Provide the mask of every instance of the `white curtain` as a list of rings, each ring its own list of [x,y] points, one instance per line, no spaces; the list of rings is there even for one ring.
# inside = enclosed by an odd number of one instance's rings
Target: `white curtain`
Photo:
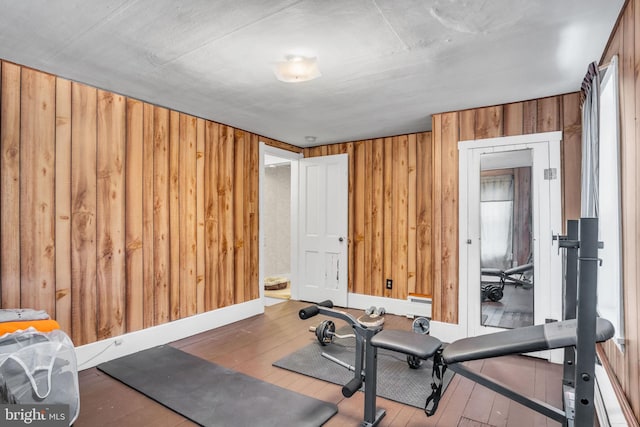
[[[481,204],[481,267],[507,269],[511,267],[513,255],[512,245],[513,215],[513,202],[514,186],[513,175],[502,175],[498,176],[481,177],[481,191],[480,196]]]
[[[582,89],[583,102],[582,109],[582,166],[581,189],[581,217],[598,217],[598,187],[599,165],[599,100],[600,96],[598,64],[594,62],[589,65],[587,74],[583,80]]]

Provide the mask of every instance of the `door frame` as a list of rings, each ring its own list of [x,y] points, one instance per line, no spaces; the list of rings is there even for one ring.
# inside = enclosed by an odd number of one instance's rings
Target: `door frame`
[[[297,172],[298,178],[298,228],[297,260],[298,264],[296,272],[298,281],[295,297],[292,291],[292,298],[299,300],[305,296],[307,301],[310,294],[302,295],[303,291],[307,293],[301,271],[305,257],[304,253],[305,247],[303,243],[305,236],[304,230],[306,194],[303,189],[306,185],[305,164],[310,164],[322,167],[327,178],[329,170],[328,166],[340,164],[340,173],[344,172],[343,192],[338,193],[342,202],[337,204],[343,207],[344,211],[339,211],[341,219],[339,223],[344,226],[344,232],[332,236],[340,242],[333,248],[341,247],[338,262],[340,266],[338,275],[340,287],[336,289],[338,293],[332,296],[323,297],[320,299],[330,299],[338,306],[347,307],[349,296],[349,220],[349,157],[348,153],[337,154],[299,159]],[[324,234],[319,239],[325,242],[330,233],[326,230]],[[329,185],[329,179],[324,179],[325,186]],[[330,193],[327,186],[326,196]],[[331,211],[336,211],[335,206]],[[334,202],[336,196],[334,193]]]
[[[552,244],[552,233],[561,233],[562,227],[561,194],[560,145],[562,131],[542,133],[459,142],[459,261],[459,327],[458,334],[469,336],[492,332],[497,329],[480,326],[480,315],[475,319],[471,319],[471,313],[477,311],[470,306],[480,299],[480,290],[469,285],[475,280],[479,284],[479,259],[472,251],[478,252],[479,230],[469,224],[468,216],[477,200],[470,200],[468,187],[471,174],[477,172],[479,180],[479,165],[472,165],[474,158],[479,162],[479,152],[503,151],[512,145],[514,150],[536,147],[540,150],[546,150],[549,160],[549,165],[543,168],[555,168],[558,176],[551,184],[548,191],[543,191],[540,196],[549,197],[550,203],[549,211],[538,219],[540,228],[534,236],[537,265],[542,259],[550,270],[542,272],[537,268],[536,282],[547,283],[546,289],[538,289],[534,297],[534,316],[536,324],[544,323],[545,319],[561,320],[562,310],[562,274],[561,257],[555,254]],[[538,168],[541,160],[534,151],[532,172]],[[557,354],[541,354],[540,356],[556,361]],[[541,301],[548,301],[546,309],[541,305]],[[476,266],[477,272],[471,272]]]
[[[291,161],[291,198],[290,196],[291,210],[290,214],[291,222],[291,247],[290,252],[291,260],[290,283],[292,295],[292,299],[296,299],[297,295],[297,276],[298,214],[298,160],[303,158],[303,154],[274,147],[260,141],[259,146],[259,252],[259,291],[260,299],[265,303],[264,280],[264,231],[265,227],[264,220],[264,192],[265,170],[265,154],[287,159]]]

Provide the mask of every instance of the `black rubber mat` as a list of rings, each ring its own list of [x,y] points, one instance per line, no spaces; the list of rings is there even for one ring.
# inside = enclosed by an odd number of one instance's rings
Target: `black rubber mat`
[[[98,365],[98,369],[189,419],[203,426],[232,426],[237,427],[274,426],[321,426],[337,412],[336,405],[305,396],[223,367],[184,352],[170,346],[160,346]]]
[[[410,369],[405,357],[407,356],[381,348],[378,352],[377,390],[378,396],[423,409],[427,396],[431,393],[432,371],[432,360],[427,360],[417,369]],[[289,355],[277,361],[272,365],[285,369],[336,384],[344,385],[353,378],[353,373],[320,355],[324,352],[352,366],[355,362],[355,338],[337,339],[333,343],[322,347],[314,338],[312,343]],[[444,392],[454,374],[451,370],[447,370],[445,374]],[[336,332],[340,334],[349,334],[351,329],[346,327]]]

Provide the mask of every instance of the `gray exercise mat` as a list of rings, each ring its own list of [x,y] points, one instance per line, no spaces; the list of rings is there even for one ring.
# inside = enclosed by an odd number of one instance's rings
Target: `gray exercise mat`
[[[432,360],[424,361],[419,369],[410,369],[405,355],[384,349],[378,349],[377,396],[420,408],[424,408],[426,399],[431,393],[432,373]],[[353,366],[355,358],[355,338],[336,339],[333,343],[322,347],[315,339],[312,343],[272,364],[278,367],[336,384],[343,385],[353,378],[353,373],[321,356],[322,351]],[[448,370],[445,374],[445,380],[442,391],[447,387],[454,373]],[[350,334],[351,328],[347,327],[336,331],[340,334]]]
[[[337,413],[337,406],[262,381],[238,372],[223,367],[184,352],[170,346],[160,346],[98,365],[98,369],[189,419],[203,426],[243,427],[320,426]]]

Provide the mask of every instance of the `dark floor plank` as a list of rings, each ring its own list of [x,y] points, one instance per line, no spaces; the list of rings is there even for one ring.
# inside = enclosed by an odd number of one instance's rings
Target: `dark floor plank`
[[[455,390],[455,400],[450,401],[446,408],[442,408],[443,410],[437,425],[445,425],[456,426],[463,415],[471,397],[475,385],[475,383],[465,378],[460,378],[460,383]],[[480,369],[483,361],[472,361],[474,362],[464,363],[470,368],[476,370]]]
[[[491,411],[487,423],[493,426],[500,427],[506,426],[509,410],[509,405],[510,399],[494,392],[494,398],[491,407]],[[513,367],[513,365],[505,363],[501,364],[491,361],[487,361],[483,367],[483,374],[502,382],[514,377],[514,372],[509,373],[507,372],[509,367]],[[487,388],[482,388],[488,393],[492,393]]]
[[[80,393],[81,400],[79,417],[74,424],[75,427],[112,426],[197,426],[183,417],[121,383],[100,372],[95,367],[81,373],[79,377]]]
[[[464,417],[463,416],[457,426],[458,427],[494,427],[489,424],[485,423],[472,419]]]
[[[479,384],[474,384],[473,390],[464,412],[464,416],[468,420],[473,420],[484,424],[488,423],[491,414],[491,410],[493,406],[493,402],[496,396],[496,393],[487,389]],[[486,373],[484,365],[487,363],[483,363],[482,367],[480,367],[480,371]]]

